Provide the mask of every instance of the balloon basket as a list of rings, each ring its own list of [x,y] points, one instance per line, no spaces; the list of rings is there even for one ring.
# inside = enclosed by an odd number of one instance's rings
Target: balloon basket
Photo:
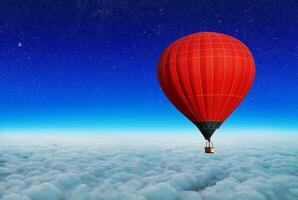
[[[215,148],[213,147],[213,143],[209,141],[207,141],[206,144],[205,149],[205,153],[209,153],[213,154],[215,152]]]
[[[205,153],[214,153],[215,152],[215,148],[213,147],[205,147]]]

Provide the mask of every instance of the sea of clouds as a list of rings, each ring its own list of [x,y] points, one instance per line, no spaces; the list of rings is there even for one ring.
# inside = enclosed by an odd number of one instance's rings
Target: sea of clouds
[[[190,142],[178,145],[171,145],[165,142],[143,144],[139,143],[107,144],[90,144],[42,143],[29,144],[20,142],[13,144],[8,141],[0,143],[0,200],[7,200],[293,200],[298,199],[298,141],[289,139],[288,141],[278,141],[242,142],[222,143],[217,146],[217,152],[213,155],[207,155],[202,152],[202,147]]]

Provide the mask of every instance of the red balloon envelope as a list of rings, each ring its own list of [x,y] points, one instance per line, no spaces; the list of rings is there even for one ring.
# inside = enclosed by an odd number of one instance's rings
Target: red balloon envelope
[[[239,104],[247,94],[253,82],[255,73],[255,67],[253,57],[249,49],[240,41],[230,36],[224,34],[209,32],[202,32],[189,35],[177,40],[168,46],[161,55],[158,66],[158,77],[160,85],[165,94],[168,98],[175,106],[179,110],[199,128],[206,140],[210,140],[210,138],[214,132]]]

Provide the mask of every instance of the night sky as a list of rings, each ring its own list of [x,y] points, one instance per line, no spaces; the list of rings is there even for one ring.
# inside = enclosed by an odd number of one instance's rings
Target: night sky
[[[156,76],[157,62],[162,51],[168,44],[182,36],[196,32],[205,31],[221,32],[238,38],[248,46],[254,55],[256,66],[256,75],[254,84],[247,97],[221,128],[230,129],[298,129],[298,1],[279,1],[275,0],[261,1],[208,1],[183,1],[179,0],[165,1],[100,0],[96,1],[82,0],[34,0],[21,1],[12,0],[0,2],[0,131],[15,129],[27,130],[38,129],[74,129],[127,130],[140,129],[149,130],[154,129],[171,130],[175,129],[195,130],[194,126],[181,114],[176,110],[163,94],[159,87]]]

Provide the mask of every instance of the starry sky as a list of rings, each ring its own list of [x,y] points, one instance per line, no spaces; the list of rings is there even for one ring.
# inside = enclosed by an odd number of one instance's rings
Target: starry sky
[[[0,3],[0,131],[14,129],[28,130],[35,129],[58,129],[143,130],[159,129],[166,130],[194,130],[194,126],[172,106],[160,90],[156,75],[157,61],[162,51],[168,44],[182,36],[196,32],[205,31],[219,32],[231,35],[243,41],[252,51],[256,64],[256,75],[254,84],[247,97],[222,127],[228,129],[298,129],[298,44],[298,1],[290,0],[239,1],[179,0],[156,1],[150,0],[93,0],[55,0],[30,0],[26,1],[13,0]]]

